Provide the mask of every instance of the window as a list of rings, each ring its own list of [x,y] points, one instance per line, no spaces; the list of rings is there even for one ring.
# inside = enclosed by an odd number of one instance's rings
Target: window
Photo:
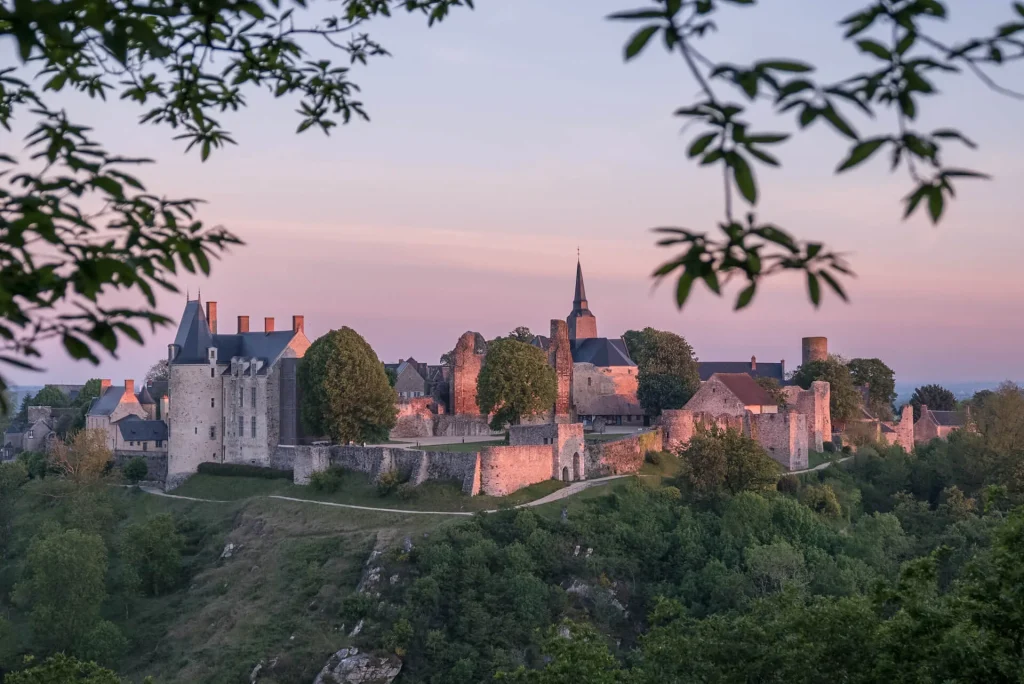
[[[238,420],[238,432],[237,434],[240,438],[244,436],[244,417],[239,415]]]
[[[195,430],[195,434],[198,434],[198,428],[196,427],[193,429]]]
[[[28,438],[30,439],[34,438],[34,430],[31,430],[31,428],[28,432]]]
[[[587,385],[590,386],[592,385],[592,378],[588,377],[587,380]]]
[[[254,409],[256,406],[256,399],[257,391],[255,386],[253,386],[251,390],[251,405]]]
[[[213,378],[215,377],[215,368],[211,367],[210,372],[210,377]]]
[[[211,408],[214,408],[215,406],[215,398],[211,397]]]
[[[256,425],[257,421],[256,416],[252,416],[251,421],[251,436],[252,438],[256,438]]]
[[[142,442],[142,449],[143,451],[147,451],[148,449],[148,442]]]
[[[216,426],[212,424],[209,428],[209,439],[213,440],[214,439],[216,438]]]
[[[162,446],[163,441],[161,440],[156,440],[155,443],[155,447],[157,448],[161,448]]]
[[[244,407],[244,389],[240,384],[239,389],[239,407]]]

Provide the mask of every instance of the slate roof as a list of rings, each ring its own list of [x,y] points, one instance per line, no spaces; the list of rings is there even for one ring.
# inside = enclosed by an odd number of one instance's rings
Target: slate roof
[[[574,363],[589,363],[601,367],[624,366],[636,366],[635,362],[630,358],[625,343],[622,339],[598,338],[587,338],[583,339],[571,340],[571,352]]]
[[[122,438],[126,441],[163,441],[167,439],[167,424],[161,420],[145,420],[132,416],[116,422]]]
[[[962,427],[964,423],[963,415],[956,411],[934,411],[929,409],[928,413],[937,425],[945,427]]]
[[[785,377],[784,363],[768,363],[756,362],[756,369],[752,370],[750,361],[741,361],[739,362],[698,362],[698,370],[701,381],[706,381],[713,375],[717,373],[727,373],[732,374],[743,373],[755,378],[764,377],[770,377],[779,381],[780,385],[786,384]]]
[[[142,390],[137,394],[137,399],[141,405],[155,405],[155,402],[147,387],[143,386]]]
[[[893,433],[897,432],[894,429],[885,423],[881,423],[881,432],[885,434]]]
[[[257,358],[271,364],[286,349],[297,333],[292,330],[215,335],[210,332],[208,323],[200,301],[187,301],[174,342],[180,349],[172,364],[180,365],[208,363],[208,347],[216,347],[219,363],[226,363],[233,357]]]
[[[577,399],[577,414],[592,416],[619,416],[632,415],[639,416],[644,415],[644,411],[637,401],[631,400],[625,395],[601,395],[586,399]]]
[[[769,406],[777,404],[763,387],[757,384],[753,377],[745,373],[716,373],[712,378],[721,382],[746,406]]]
[[[125,392],[124,386],[112,386],[107,388],[103,394],[92,402],[88,414],[93,416],[102,415],[110,415],[116,408],[119,404]]]
[[[164,396],[167,396],[169,391],[169,381],[165,380],[151,381],[147,386],[151,397],[158,399]]]

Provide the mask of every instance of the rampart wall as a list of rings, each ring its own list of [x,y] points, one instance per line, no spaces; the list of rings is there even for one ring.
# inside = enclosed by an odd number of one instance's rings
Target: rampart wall
[[[783,388],[786,398],[788,408],[806,416],[808,446],[819,452],[823,451],[823,442],[832,440],[832,429],[830,413],[830,386],[828,382],[820,381],[814,381],[809,389],[805,390],[797,386],[787,386]]]
[[[508,446],[486,447],[480,452],[480,493],[496,496],[504,496],[524,487],[552,478],[552,461],[553,447],[546,445]]]
[[[586,464],[588,477],[599,477],[640,471],[647,451],[660,451],[663,447],[662,429],[655,430],[637,433],[620,440],[598,442],[587,445]]]

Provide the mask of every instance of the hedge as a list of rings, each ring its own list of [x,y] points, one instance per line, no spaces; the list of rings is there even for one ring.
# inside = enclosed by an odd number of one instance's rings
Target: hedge
[[[244,464],[205,462],[198,465],[198,473],[207,475],[222,476],[229,476],[252,477],[268,479],[282,479],[293,480],[293,471],[268,468]]]

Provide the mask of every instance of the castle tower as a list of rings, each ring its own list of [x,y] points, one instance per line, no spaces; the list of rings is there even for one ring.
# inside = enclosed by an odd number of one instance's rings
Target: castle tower
[[[575,293],[573,304],[573,310],[567,318],[569,340],[596,338],[597,334],[596,318],[589,308],[586,296],[581,267],[578,259],[577,267]]]
[[[802,363],[805,364],[815,361],[824,361],[828,359],[827,337],[806,337],[802,339]]]

